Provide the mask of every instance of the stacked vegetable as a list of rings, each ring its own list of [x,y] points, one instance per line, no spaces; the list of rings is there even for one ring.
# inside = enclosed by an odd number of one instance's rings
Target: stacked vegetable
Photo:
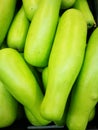
[[[69,0],[69,2],[66,0],[28,0],[30,1],[24,0],[20,1],[16,0],[0,0],[0,48],[0,99],[0,128],[6,127],[12,125],[19,117],[20,106],[22,105],[27,119],[32,125],[37,126],[49,125],[52,122],[57,125],[66,125],[69,130],[85,130],[89,121],[93,120],[95,113],[95,107],[97,103],[98,99],[98,89],[97,85],[98,79],[98,37],[98,29],[92,12],[87,1],[85,0]],[[88,36],[90,28],[93,32]]]

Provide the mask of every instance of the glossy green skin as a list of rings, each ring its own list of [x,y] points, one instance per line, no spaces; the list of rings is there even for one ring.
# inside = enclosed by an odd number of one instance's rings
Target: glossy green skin
[[[83,14],[85,19],[87,22],[88,28],[93,28],[91,27],[96,26],[96,24],[92,11],[91,11],[87,0],[76,0],[76,1],[73,7],[80,10]]]
[[[87,25],[84,19],[82,13],[78,10],[74,9],[70,9],[66,11],[65,11],[63,15],[61,17],[58,26],[52,49],[49,60],[48,69],[48,80],[46,92],[42,103],[41,106],[41,114],[46,118],[52,120],[60,120],[63,114],[65,106],[66,106],[67,99],[68,97],[74,82],[80,70],[83,60],[85,51],[86,43],[87,29]],[[50,95],[51,92],[51,97]]]
[[[26,14],[27,18],[31,21],[36,11],[37,10],[41,0],[27,0],[29,1],[25,0],[22,0],[24,9]]]
[[[40,109],[40,105],[43,99],[43,94],[37,81],[34,75],[30,69],[27,65],[27,64],[19,52],[14,49],[10,48],[6,48],[1,50],[0,51],[0,79],[6,84],[7,88],[12,95],[25,107],[29,108],[28,109],[39,123],[39,125],[45,125],[49,123],[48,121],[43,118],[40,114],[39,107]]]
[[[1,80],[0,82],[0,128],[8,127],[9,126],[13,124],[17,117],[18,113],[18,103],[7,90],[5,84],[4,86],[4,82],[3,84]]]
[[[7,32],[12,21],[14,14],[17,0],[0,0],[0,47],[2,43],[3,45],[3,42],[7,34]]]
[[[44,68],[42,72],[42,79],[44,90],[45,92],[47,88],[48,76],[48,66]],[[67,112],[67,108],[69,107],[66,107],[64,111],[64,113],[62,117],[59,121],[54,121],[55,124],[61,126],[61,125],[64,126],[66,122],[65,121]],[[67,100],[67,102],[68,102],[68,101]]]
[[[12,22],[8,32],[7,39],[8,48],[9,47],[16,49],[21,52],[23,52],[24,48],[24,46],[28,30],[29,26],[29,21],[26,16],[24,11],[23,7],[23,5],[17,13],[13,20],[13,22]]]
[[[94,108],[98,101],[98,28],[96,28],[94,32],[91,35],[89,39],[87,47],[84,61],[83,65],[81,69],[81,71],[77,79],[77,81],[75,87],[74,87],[71,101],[66,123],[69,129],[72,130],[85,130],[87,126],[89,120],[90,114]]]
[[[56,30],[57,22],[58,24],[59,12],[61,0],[51,0],[53,1],[47,0],[42,0],[40,4],[38,9],[37,10],[35,15],[34,16],[32,21],[31,22],[28,32],[24,49],[24,56],[27,62],[34,66],[40,67],[44,67],[47,66],[50,53],[54,36]]]
[[[66,120],[65,122],[67,115],[68,109],[70,104],[70,100],[67,100],[67,105],[65,109],[62,117],[61,120],[53,122],[57,125],[66,125]],[[48,77],[48,67],[47,67],[43,69],[42,74],[42,80],[44,89],[46,92],[47,87]],[[91,111],[89,117],[89,119],[87,120],[92,121],[94,119],[95,115],[95,110],[96,112],[95,108],[95,106]]]
[[[74,4],[76,0],[62,0],[61,5],[61,9],[66,9],[71,8]]]

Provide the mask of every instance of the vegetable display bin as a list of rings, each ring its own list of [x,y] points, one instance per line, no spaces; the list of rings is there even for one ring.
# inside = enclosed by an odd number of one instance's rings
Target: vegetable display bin
[[[46,126],[38,126],[38,127],[31,125],[29,121],[28,121],[25,117],[21,119],[14,122],[11,126],[4,128],[1,129],[6,130],[6,129],[13,130],[59,130],[57,129],[61,130],[59,129],[64,130],[62,129],[67,130],[69,129],[65,126],[56,126],[56,125],[52,123]],[[96,26],[98,26],[98,0],[88,0],[88,2],[90,6],[92,12],[94,16],[96,22]],[[87,130],[98,130],[98,122],[97,124],[98,118],[98,103],[96,106],[96,113],[94,119],[88,123],[87,128]],[[91,34],[91,33],[94,28],[92,28],[89,30],[90,34]]]

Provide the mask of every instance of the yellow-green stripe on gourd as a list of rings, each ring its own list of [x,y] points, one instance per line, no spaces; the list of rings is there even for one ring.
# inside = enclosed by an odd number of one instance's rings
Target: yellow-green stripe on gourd
[[[0,0],[0,47],[2,43],[3,45],[3,42],[7,34],[7,32],[11,23],[14,16],[15,9],[17,0]]]
[[[57,30],[53,45],[49,60],[48,67],[48,80],[47,87],[43,101],[41,105],[41,115],[47,119],[54,120],[59,120],[62,118],[68,97],[74,82],[76,79],[77,75],[78,75],[83,62],[85,51],[86,44],[87,30],[87,25],[82,14],[79,10],[75,9],[68,9],[68,10],[64,12],[60,19]]]
[[[24,59],[18,51],[12,48],[5,48],[0,50],[0,78],[6,85],[8,90],[16,99],[18,101],[25,107],[27,107],[27,108],[32,114],[39,123],[39,125],[45,125],[49,123],[49,122],[40,115],[40,106],[43,99],[43,94],[37,81],[34,75],[31,70],[28,66]],[[34,121],[33,124],[34,125],[36,125]]]
[[[24,49],[24,56],[26,61],[30,64],[34,66],[40,67],[44,67],[47,66],[50,53],[54,37],[55,32],[59,17],[59,12],[61,1],[62,0],[51,0],[53,1],[47,0],[42,0],[31,22],[28,32]]]
[[[94,108],[96,105],[98,101],[98,28],[96,28],[92,33],[89,39],[87,46],[84,62],[79,75],[77,79],[77,81],[75,87],[73,89],[73,93],[71,99],[71,101],[67,117],[66,123],[69,129],[72,130],[85,130],[87,126],[91,112]]]

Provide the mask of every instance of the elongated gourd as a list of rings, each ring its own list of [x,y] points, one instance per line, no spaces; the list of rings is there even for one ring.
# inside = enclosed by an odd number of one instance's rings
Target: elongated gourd
[[[46,92],[42,103],[41,106],[41,115],[47,119],[54,120],[59,120],[62,118],[68,97],[74,82],[75,82],[77,75],[78,75],[82,65],[84,57],[86,44],[87,29],[87,25],[82,14],[79,10],[75,9],[68,9],[68,10],[64,12],[60,19],[57,30],[53,45],[49,60],[48,69],[48,80]]]
[[[10,94],[6,88],[4,83],[1,81],[0,82],[0,128],[4,128],[10,126],[16,121],[18,113],[18,105],[19,105],[15,98]]]
[[[24,49],[24,56],[26,61],[30,64],[34,66],[41,67],[47,66],[50,53],[54,37],[55,31],[56,31],[56,27],[58,22],[59,15],[59,11],[61,2],[61,0],[51,0],[53,1],[47,0],[42,0],[31,22],[28,32]]]
[[[3,42],[5,38],[10,25],[14,16],[15,9],[17,0],[0,0],[0,47],[2,43],[3,45]]]
[[[29,26],[29,21],[26,16],[24,10],[23,6],[22,6],[17,13],[12,22],[7,35],[7,43],[8,47],[10,47],[16,49],[21,52],[25,51],[24,50],[24,46],[28,30]]]
[[[57,125],[66,125],[66,117],[67,117],[67,112],[68,112],[68,109],[70,104],[70,98],[71,96],[69,96],[68,100],[67,100],[67,104],[66,106],[62,117],[61,120],[53,122]],[[43,83],[44,91],[46,91],[47,88],[47,82],[48,82],[48,66],[43,69],[43,71],[42,71],[42,83]],[[89,116],[89,119],[88,118],[89,122],[92,121],[94,118],[96,113],[96,110],[95,107],[91,111]],[[71,94],[70,94],[71,95]]]
[[[22,105],[28,109],[39,123],[39,125],[45,125],[49,123],[49,121],[45,120],[40,114],[40,105],[43,99],[43,94],[37,81],[34,75],[21,55],[17,50],[10,48],[5,48],[0,50],[0,79],[5,83],[7,87],[6,87],[9,92],[14,96],[16,100],[20,102]],[[34,123],[33,121],[33,125],[37,125]]]
[[[89,39],[87,46],[84,62],[79,75],[77,79],[77,81],[75,87],[73,89],[73,93],[71,99],[71,101],[67,117],[66,123],[69,129],[72,130],[85,130],[87,126],[89,119],[90,114],[92,110],[93,110],[96,105],[98,101],[98,28],[96,28],[92,33]]]
[[[73,7],[80,10],[83,14],[86,21],[87,21],[88,29],[96,26],[96,22],[94,18],[93,14],[90,8],[87,0],[76,0],[75,5],[74,3]]]

